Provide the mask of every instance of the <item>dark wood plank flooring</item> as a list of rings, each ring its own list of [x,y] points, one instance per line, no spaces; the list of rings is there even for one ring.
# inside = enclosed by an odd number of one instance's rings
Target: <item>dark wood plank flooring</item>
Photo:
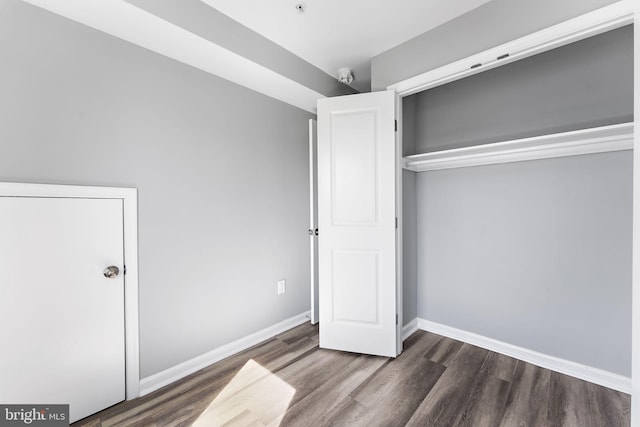
[[[630,425],[630,399],[628,395],[538,367],[512,358],[444,337],[422,331],[415,332],[406,342],[403,353],[395,359],[318,349],[318,327],[305,324],[193,374],[156,392],[135,400],[119,404],[78,422],[74,426],[324,426],[529,426],[622,427]]]

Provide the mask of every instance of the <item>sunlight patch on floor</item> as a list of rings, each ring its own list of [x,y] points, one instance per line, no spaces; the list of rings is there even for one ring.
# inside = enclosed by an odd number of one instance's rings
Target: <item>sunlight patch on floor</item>
[[[249,360],[212,402],[192,426],[198,427],[221,426],[245,426],[249,425],[262,426],[279,426],[297,390],[253,360]]]

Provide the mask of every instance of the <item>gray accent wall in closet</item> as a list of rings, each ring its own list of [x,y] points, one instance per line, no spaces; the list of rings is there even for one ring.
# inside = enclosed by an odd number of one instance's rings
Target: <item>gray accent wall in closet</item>
[[[633,26],[627,26],[515,62],[413,95],[416,114],[415,145],[418,153],[468,146],[633,121]]]
[[[403,170],[402,179],[403,195],[402,193],[403,207],[402,229],[403,235],[403,322],[404,326],[417,318],[417,242],[416,173],[408,170]],[[402,115],[402,146],[403,156],[415,153],[416,109],[416,96],[403,98]]]
[[[418,317],[568,360],[627,376],[631,375],[631,252],[632,220],[632,152],[607,153],[417,173]]]

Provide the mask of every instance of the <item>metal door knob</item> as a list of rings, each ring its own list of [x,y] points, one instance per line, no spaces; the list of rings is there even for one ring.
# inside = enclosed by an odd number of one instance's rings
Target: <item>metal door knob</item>
[[[110,266],[106,268],[105,268],[103,272],[104,276],[107,278],[114,278],[118,276],[120,271],[118,267],[116,266]]]

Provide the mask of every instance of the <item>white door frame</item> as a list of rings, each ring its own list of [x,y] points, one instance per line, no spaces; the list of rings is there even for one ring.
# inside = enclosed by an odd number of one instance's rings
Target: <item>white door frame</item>
[[[310,318],[311,324],[317,324],[319,320],[318,281],[318,256],[317,252],[318,244],[318,237],[316,233],[317,227],[317,152],[317,121],[314,119],[309,119],[309,173],[310,195],[310,213],[309,228],[310,252],[310,276],[311,288],[310,286],[311,297]]]
[[[640,13],[640,2],[635,1],[634,22],[634,139],[633,170],[633,222],[632,277],[632,378],[631,411],[631,426],[640,426],[640,31],[638,27],[637,17]]]
[[[388,86],[387,90],[394,90],[399,98],[504,65],[558,47],[609,31],[636,22],[636,17],[640,12],[640,1],[622,0],[615,3],[517,39]],[[632,299],[632,375],[631,426],[640,426],[640,71],[640,29],[634,27],[634,112],[633,199]],[[402,250],[402,191],[399,190],[398,214],[399,222],[398,243],[399,255]],[[397,137],[401,143],[402,131],[402,103],[400,98],[397,103],[398,132]],[[402,263],[398,262],[398,286],[402,288]],[[399,185],[401,184],[402,163],[398,163]],[[496,59],[505,54],[510,54],[506,58]]]
[[[101,187],[39,184],[4,182],[0,182],[0,197],[34,197],[67,198],[118,199],[123,200],[124,250],[124,263],[126,267],[125,284],[125,373],[126,400],[130,400],[139,396],[140,390],[139,365],[139,328],[138,305],[138,262],[137,239],[137,188]]]
[[[396,310],[397,316],[396,339],[396,347],[398,355],[402,352],[404,340],[414,331],[404,329],[404,316],[403,295],[404,291],[403,284],[403,221],[403,168],[404,162],[403,155],[402,104],[402,97],[396,91],[395,108],[396,126],[395,139],[396,161],[396,200],[395,204],[396,214]]]

